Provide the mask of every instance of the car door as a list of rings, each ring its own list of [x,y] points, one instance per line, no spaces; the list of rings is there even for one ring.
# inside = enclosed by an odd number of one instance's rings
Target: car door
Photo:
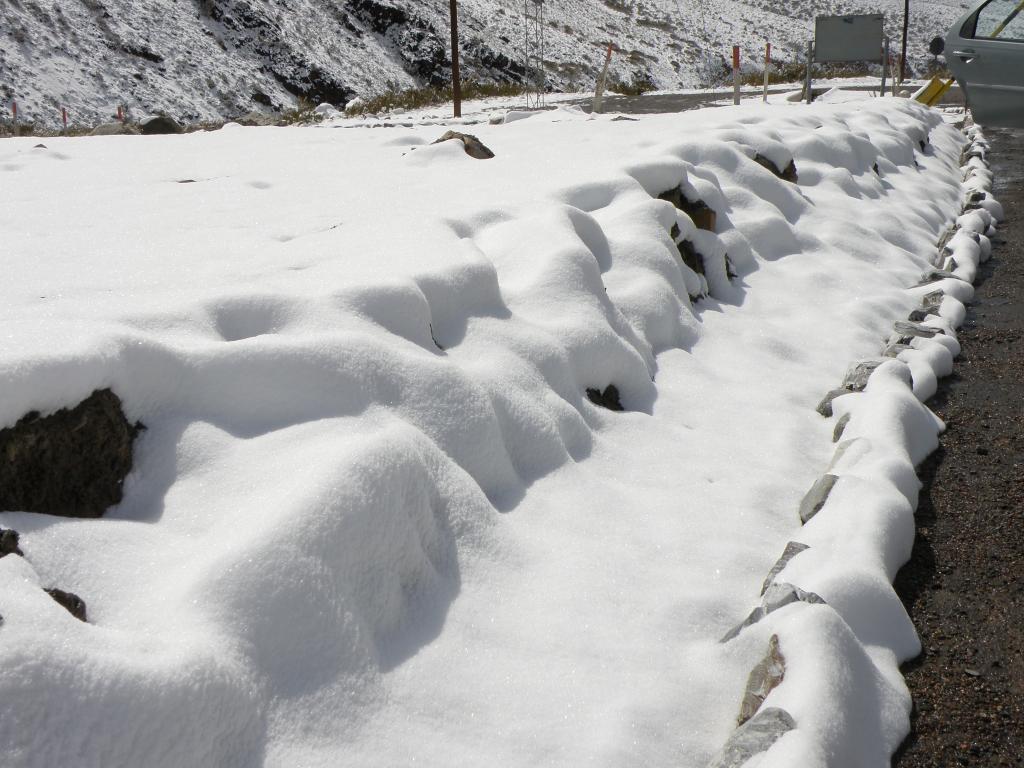
[[[945,52],[948,66],[963,91],[976,122],[989,126],[1024,127],[1024,0],[985,0],[960,20],[947,34]]]

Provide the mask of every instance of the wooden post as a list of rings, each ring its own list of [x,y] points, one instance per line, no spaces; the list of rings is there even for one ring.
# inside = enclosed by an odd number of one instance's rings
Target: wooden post
[[[454,110],[454,117],[461,117],[461,89],[459,63],[459,45],[457,11],[457,0],[450,0],[450,16],[452,59],[452,75]]]
[[[62,107],[62,113],[63,133],[66,137],[68,129],[68,122],[67,111],[66,107]]]
[[[812,70],[814,50],[814,41],[808,41],[807,48],[807,55],[805,85],[805,93],[806,103],[810,104],[812,100]]]
[[[888,37],[885,37],[883,43],[883,50],[882,71],[880,89],[880,98],[885,96],[886,79],[889,65],[890,51]]]
[[[733,97],[733,101],[734,105],[740,105],[740,46],[734,44],[733,49],[733,86],[734,90]]]
[[[766,43],[765,53],[764,70],[763,97],[763,101],[767,102],[768,98],[769,82],[769,75],[771,63],[771,43]]]
[[[19,129],[18,116],[17,103],[12,101],[13,132],[13,136],[18,137],[19,135]]]
[[[902,32],[902,41],[899,72],[899,83],[902,84],[906,77],[905,64],[907,52],[908,29],[909,17],[909,0],[904,0],[904,12]]]

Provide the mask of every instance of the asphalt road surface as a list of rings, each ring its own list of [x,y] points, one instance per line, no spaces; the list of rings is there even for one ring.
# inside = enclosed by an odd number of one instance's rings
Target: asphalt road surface
[[[953,375],[944,380],[929,406],[948,424],[939,449],[918,470],[924,485],[917,514],[917,536],[911,560],[897,575],[896,587],[921,636],[923,654],[903,667],[914,701],[911,734],[893,760],[894,768],[934,768],[1024,766],[1024,132],[989,130],[996,195],[1008,216],[997,237],[992,258],[980,271],[977,293],[958,337],[963,347]]]
[[[607,96],[603,99],[601,111],[607,113],[646,114],[684,111],[705,107],[731,103],[731,92],[719,92],[712,93],[624,96]],[[962,94],[957,86],[953,86],[941,103],[944,105],[963,106]],[[773,94],[789,93],[794,89],[790,86],[780,87],[772,86],[768,91]],[[843,86],[845,90],[878,91],[877,86]],[[593,99],[586,99],[572,102],[581,106],[587,112],[591,112]],[[761,91],[744,90],[744,99],[756,96]],[[827,88],[815,86],[812,90],[816,95],[826,92]]]

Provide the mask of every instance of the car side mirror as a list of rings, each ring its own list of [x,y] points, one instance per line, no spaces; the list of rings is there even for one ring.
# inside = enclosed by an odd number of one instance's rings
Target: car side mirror
[[[945,42],[942,37],[934,37],[929,44],[929,52],[934,56],[939,56],[944,52]]]

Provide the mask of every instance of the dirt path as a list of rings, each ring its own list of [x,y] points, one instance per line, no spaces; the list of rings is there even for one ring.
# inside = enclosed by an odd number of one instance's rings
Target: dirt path
[[[899,768],[974,766],[1024,766],[1024,132],[990,130],[996,196],[1004,206],[1008,218],[996,239],[993,257],[981,270],[977,294],[959,337],[963,350],[953,375],[944,381],[929,406],[948,424],[940,448],[918,470],[924,486],[916,516],[918,531],[911,561],[897,574],[896,587],[921,636],[924,652],[903,668],[915,702],[911,735],[892,761]]]

